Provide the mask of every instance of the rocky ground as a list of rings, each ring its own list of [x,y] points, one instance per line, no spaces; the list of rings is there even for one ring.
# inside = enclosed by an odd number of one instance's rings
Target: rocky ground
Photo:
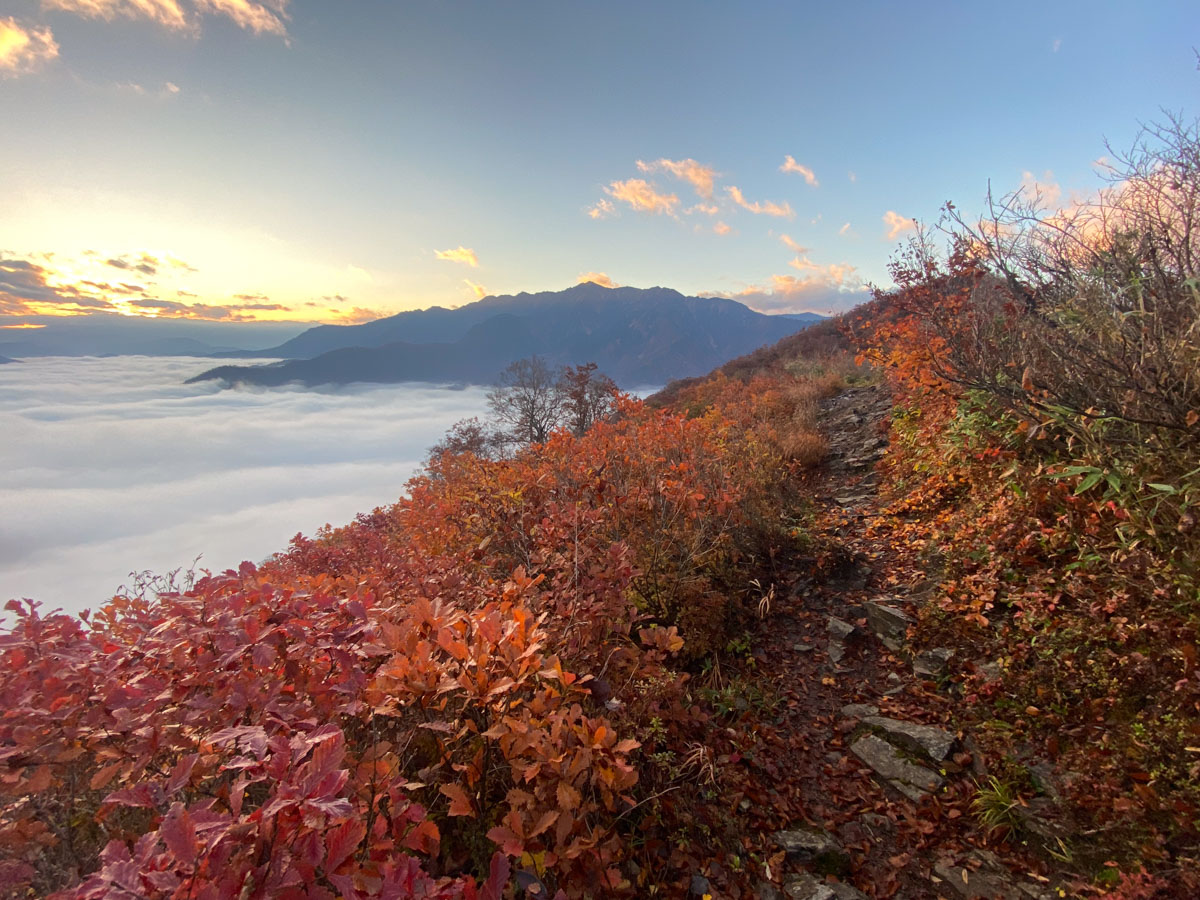
[[[757,835],[772,867],[772,882],[760,885],[759,897],[802,900],[870,897],[1027,900],[1063,896],[1020,848],[990,845],[970,807],[988,767],[970,737],[954,727],[954,695],[938,680],[952,651],[936,648],[914,655],[908,648],[915,604],[921,603],[924,578],[905,548],[890,547],[864,536],[864,523],[880,513],[875,464],[887,451],[886,425],[892,402],[883,385],[851,388],[824,402],[821,422],[830,445],[829,459],[800,492],[813,501],[823,534],[837,537],[826,551],[818,544],[811,559],[799,560],[785,594],[777,598],[753,652],[756,676],[774,687],[778,699],[759,732],[752,759],[747,761],[761,776],[740,800],[740,812]],[[705,878],[693,889],[704,894]]]

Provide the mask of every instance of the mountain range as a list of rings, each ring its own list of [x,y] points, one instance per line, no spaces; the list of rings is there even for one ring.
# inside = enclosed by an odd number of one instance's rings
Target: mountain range
[[[19,318],[20,327],[0,326],[0,355],[9,358],[55,356],[209,356],[224,350],[238,351],[288,339],[300,333],[305,327],[302,323],[246,322],[218,322],[165,317],[129,316],[111,313],[95,313],[75,316],[27,316]]]
[[[608,288],[588,281],[562,291],[490,296],[456,309],[439,307],[407,312],[355,326],[320,325],[270,349],[219,354],[224,357],[282,357],[280,362],[251,366],[225,365],[208,370],[188,382],[214,380],[259,386],[339,384],[354,382],[444,382],[491,383],[513,361],[537,354],[552,366],[594,363],[624,388],[659,385],[672,379],[705,373],[728,360],[793,333],[824,317],[812,313],[793,316],[767,316],[729,299],[689,297],[668,288]]]

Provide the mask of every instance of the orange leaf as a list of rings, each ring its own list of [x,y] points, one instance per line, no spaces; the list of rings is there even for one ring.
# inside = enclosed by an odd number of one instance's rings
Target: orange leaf
[[[440,787],[440,792],[450,800],[449,812],[450,816],[459,816],[474,817],[475,813],[472,802],[462,787],[456,784],[448,784]]]
[[[94,790],[99,790],[106,786],[112,779],[124,764],[124,762],[117,762],[101,768],[92,777],[90,781],[90,788]]]
[[[559,782],[557,789],[557,797],[560,808],[567,810],[573,810],[577,808],[581,802],[581,795],[579,791],[566,782]]]

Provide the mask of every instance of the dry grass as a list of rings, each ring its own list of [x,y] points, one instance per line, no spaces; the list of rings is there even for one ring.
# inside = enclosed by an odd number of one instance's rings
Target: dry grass
[[[802,467],[812,467],[817,465],[825,459],[829,449],[825,438],[815,431],[804,429],[797,429],[780,436],[780,448],[786,459]]]

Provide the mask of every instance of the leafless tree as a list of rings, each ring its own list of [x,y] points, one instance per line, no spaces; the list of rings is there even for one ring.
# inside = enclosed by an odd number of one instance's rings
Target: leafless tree
[[[513,363],[501,373],[496,386],[487,394],[488,404],[494,419],[507,441],[519,444],[544,443],[564,419],[564,399],[555,374],[540,357],[534,356]]]

